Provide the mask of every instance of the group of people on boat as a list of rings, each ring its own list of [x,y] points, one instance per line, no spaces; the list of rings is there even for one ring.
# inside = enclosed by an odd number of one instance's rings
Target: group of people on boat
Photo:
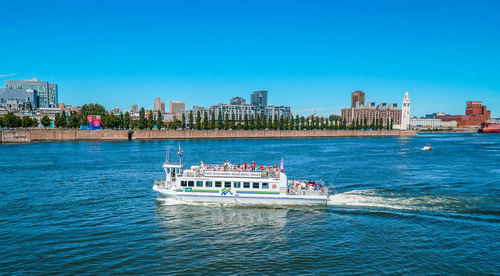
[[[240,172],[253,172],[270,173],[278,174],[280,170],[279,165],[269,166],[271,165],[264,166],[263,164],[257,165],[254,161],[250,163],[245,162],[242,164],[233,164],[226,160],[222,165],[205,165],[201,160],[199,165],[200,170],[205,171],[217,171]],[[280,171],[283,172],[283,170]]]
[[[289,184],[289,187],[290,191],[294,192],[295,191],[324,191],[325,185],[324,181],[320,179],[317,183],[313,180],[294,180],[290,186]]]

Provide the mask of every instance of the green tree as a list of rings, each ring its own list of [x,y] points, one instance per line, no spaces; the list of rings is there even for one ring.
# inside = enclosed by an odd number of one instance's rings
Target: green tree
[[[236,118],[234,113],[232,113],[231,118],[231,123],[230,128],[234,130],[236,127]]]
[[[201,118],[201,114],[199,109],[197,112],[196,119],[196,129],[199,130],[202,128]]]
[[[67,116],[64,110],[63,111],[60,117],[60,126],[62,127],[66,127],[67,125],[67,120],[68,122]]]
[[[147,125],[150,130],[153,129],[154,126],[156,122],[155,121],[157,120],[154,120],[153,111],[151,110],[150,109],[147,121]]]
[[[23,116],[22,119],[22,127],[27,128],[27,127],[31,127],[33,123],[31,118],[28,116]]]
[[[392,130],[393,128],[393,121],[391,117],[390,120],[389,130]]]
[[[54,121],[55,127],[60,127],[59,122],[60,124],[61,119],[60,121],[60,114],[56,114],[55,117]]]
[[[175,115],[171,123],[170,124],[170,129],[175,130],[179,127],[183,130],[185,125],[179,126],[180,125],[178,124],[183,122],[179,122],[176,116]]]
[[[213,130],[214,129],[216,128],[215,114],[212,110],[210,118],[210,124],[209,129]]]
[[[203,116],[203,129],[207,130],[208,128],[209,130],[209,122],[208,118],[207,111],[204,111]]]
[[[250,129],[249,128],[249,121],[248,114],[245,114],[244,119],[244,124],[243,128],[246,130]]]
[[[189,128],[190,130],[196,128],[194,127],[193,118],[193,114],[192,109],[189,113],[188,118],[189,122],[188,120]]]
[[[182,118],[181,123],[181,128],[184,129],[186,128],[186,122],[185,113],[182,113],[181,120]],[[174,119],[176,118],[174,115]],[[173,125],[176,127],[178,126]]]
[[[139,112],[139,120],[138,125],[139,129],[143,130],[144,129],[147,127],[147,123],[145,114],[145,110],[142,106]]]
[[[50,125],[51,121],[49,117],[45,115],[46,116],[43,116],[41,120],[41,124],[45,127],[51,126]]]
[[[220,130],[223,128],[222,116],[222,112],[219,112],[218,115],[217,123],[216,128]]]
[[[272,115],[268,115],[267,121],[267,125],[266,128],[268,129],[272,129],[273,127],[273,120]]]
[[[158,130],[161,130],[164,126],[164,124],[162,118],[162,113],[159,109],[157,112],[157,118],[156,123]]]
[[[236,117],[236,122],[235,126],[236,124],[235,128],[239,130],[240,128],[241,130],[241,114],[238,114]]]
[[[0,116],[0,126],[1,128],[8,127],[7,116],[7,114],[3,114],[5,115]]]
[[[36,118],[32,118],[32,127],[38,127],[39,123],[37,119]]]
[[[124,129],[128,129],[132,128],[131,121],[130,113],[127,110],[124,116]]]
[[[332,114],[332,115],[329,116],[329,120],[332,121],[339,121],[341,120],[341,116]]]
[[[98,115],[103,116],[107,115],[107,113],[105,109],[102,105],[98,104],[94,104],[90,103],[91,104],[85,104],[81,107],[80,111],[80,115],[81,113],[86,119],[88,115]]]
[[[125,127],[125,120],[123,112],[121,110],[119,117],[119,126],[117,126],[121,129],[124,129]]]
[[[62,114],[56,114],[55,117],[54,123],[56,127],[66,127],[67,125],[67,121],[65,111],[64,113],[64,110]]]
[[[78,114],[74,111],[72,112],[71,112],[68,124],[69,129],[70,128],[78,128],[80,124],[80,120]]]
[[[256,128],[256,118],[252,115],[250,115],[249,118],[249,129],[251,130],[255,130]]]
[[[230,128],[230,122],[228,113],[226,113],[224,117],[224,129],[226,130]]]

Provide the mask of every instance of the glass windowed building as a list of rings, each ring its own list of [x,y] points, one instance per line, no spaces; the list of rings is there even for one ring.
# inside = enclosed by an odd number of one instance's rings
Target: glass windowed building
[[[260,90],[262,91],[256,91],[251,94],[251,104],[259,108],[267,106],[267,101],[268,91],[264,90]]]
[[[5,84],[6,89],[21,89],[26,91],[31,90],[35,91],[37,95],[38,102],[37,106],[40,108],[58,108],[58,88],[57,84],[48,83],[47,81],[40,81],[36,78],[30,80],[19,80],[21,81],[13,80],[7,80]]]

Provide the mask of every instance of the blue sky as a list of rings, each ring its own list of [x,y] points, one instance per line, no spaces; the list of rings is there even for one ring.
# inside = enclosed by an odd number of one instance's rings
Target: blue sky
[[[493,116],[500,117],[500,1],[224,1],[16,1],[0,1],[0,80],[37,78],[59,84],[59,101],[70,105],[81,105],[90,101],[100,103],[108,107],[130,108],[133,103],[152,109],[155,96],[167,101],[183,99],[188,107],[195,105],[207,106],[218,103],[227,103],[232,96],[248,97],[253,90],[269,90],[269,104],[291,106],[294,113],[306,115],[316,108],[319,114],[339,114],[341,108],[349,106],[351,92],[360,89],[367,93],[367,101],[401,102],[406,89],[412,100],[412,116],[441,111],[453,114],[463,114],[467,100],[480,100],[490,108]]]

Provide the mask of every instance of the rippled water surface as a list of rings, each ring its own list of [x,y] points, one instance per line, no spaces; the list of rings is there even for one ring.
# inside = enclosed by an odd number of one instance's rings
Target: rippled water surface
[[[161,200],[152,189],[153,179],[162,177],[161,165],[168,145],[175,152],[178,141],[118,142],[80,142],[38,143],[23,145],[0,145],[0,274],[90,273],[95,274],[170,274],[175,273],[196,274],[213,273],[234,274],[431,273],[477,273],[500,274],[500,135],[470,134],[428,134],[410,138],[370,138],[182,141],[185,164],[190,165],[203,160],[208,163],[231,161],[235,163],[247,161],[278,164],[283,155],[285,162],[285,171],[290,178],[322,178],[335,194],[328,206],[320,208],[302,208],[253,206],[248,207],[207,204],[182,204]],[[427,143],[433,144],[434,151],[418,151]]]

